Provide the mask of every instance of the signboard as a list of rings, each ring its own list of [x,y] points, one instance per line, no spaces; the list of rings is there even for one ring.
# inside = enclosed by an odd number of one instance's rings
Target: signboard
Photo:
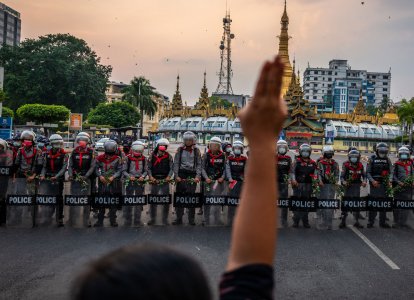
[[[333,144],[334,140],[334,131],[327,131],[326,134],[325,139],[325,143],[328,144]]]
[[[285,130],[282,129],[279,134],[279,140],[285,140],[286,138]]]
[[[12,129],[13,119],[10,117],[0,117],[0,138],[5,140],[11,138]]]
[[[72,113],[70,114],[69,125],[69,129],[72,130],[82,130],[82,125],[83,115],[79,113]]]

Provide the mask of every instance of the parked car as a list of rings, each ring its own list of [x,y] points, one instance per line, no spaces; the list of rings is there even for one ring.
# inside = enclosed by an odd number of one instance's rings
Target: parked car
[[[104,151],[104,143],[109,140],[111,139],[108,138],[102,138],[96,142],[95,146],[95,150],[98,151]]]

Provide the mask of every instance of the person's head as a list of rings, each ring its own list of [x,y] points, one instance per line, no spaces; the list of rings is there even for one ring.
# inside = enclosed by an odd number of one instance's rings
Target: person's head
[[[156,150],[157,150],[159,154],[163,154],[167,151],[169,144],[169,140],[165,138],[161,138],[156,141]]]
[[[212,137],[209,143],[208,147],[211,152],[216,153],[220,151],[221,147],[221,139],[219,137],[215,136],[216,137]]]
[[[20,141],[21,139],[22,145],[26,148],[30,148],[33,146],[35,139],[36,136],[34,132],[32,131],[26,130],[22,132],[20,136]]]
[[[323,157],[327,159],[332,159],[334,155],[334,149],[332,145],[325,145],[324,147],[323,145],[322,153]]]
[[[143,142],[141,141],[136,141],[132,143],[131,150],[133,156],[142,156],[143,153],[145,149],[145,146]]]
[[[305,158],[305,159],[310,158],[312,150],[311,146],[309,144],[305,143],[299,147],[299,153],[300,157]]]
[[[388,154],[389,150],[387,143],[381,142],[376,145],[376,153],[378,157],[382,158],[386,158]]]
[[[409,159],[410,157],[410,151],[407,147],[403,146],[398,149],[398,158],[403,161],[405,161]]]
[[[353,150],[349,151],[348,156],[349,161],[353,164],[355,164],[359,162],[361,156],[359,151],[355,149],[356,150]]]
[[[207,279],[201,267],[195,260],[168,247],[146,245],[144,246],[127,246],[114,251],[102,257],[93,263],[75,280],[72,291],[72,299],[77,300],[104,300],[115,299],[130,300],[134,299],[147,300],[168,300],[172,299],[189,300],[208,300],[212,298]]]
[[[105,141],[104,146],[104,151],[106,155],[115,155],[118,149],[118,144],[113,140],[107,140],[109,141]]]
[[[90,142],[91,141],[90,136],[88,133],[84,132],[79,132],[81,133],[78,133],[75,139],[75,142],[82,148],[86,148],[87,146]]]
[[[348,151],[348,153],[353,150],[358,150],[356,147],[352,146],[351,145],[348,149],[347,153]]]
[[[7,142],[5,140],[1,139],[0,140],[0,153],[2,153],[7,150],[8,146]]]
[[[50,144],[52,146],[52,150],[58,150],[63,148],[64,144],[63,137],[58,134],[54,134],[49,137]]]
[[[226,141],[223,145],[222,143],[222,148],[223,152],[225,152],[228,156],[232,151],[232,147],[231,143],[227,142]]]
[[[244,145],[242,141],[235,141],[233,144],[233,152],[235,156],[241,156],[239,155],[243,154],[244,149]]]
[[[13,138],[13,146],[18,148],[21,147],[20,133],[17,133]]]
[[[190,147],[196,144],[196,138],[194,133],[190,131],[188,131],[183,134],[183,142],[186,147]]]
[[[277,142],[277,153],[280,155],[285,155],[288,151],[288,145],[286,141],[281,139]]]

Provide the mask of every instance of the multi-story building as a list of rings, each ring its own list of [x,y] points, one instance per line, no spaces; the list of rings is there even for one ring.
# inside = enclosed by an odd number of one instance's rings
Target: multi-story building
[[[13,46],[17,46],[20,44],[21,32],[21,24],[20,13],[16,11],[4,4],[0,2],[0,48],[6,45]],[[0,65],[0,88],[3,88],[4,76],[4,68]]]
[[[304,73],[304,89],[305,99],[310,101],[310,103],[317,106],[319,112],[348,113],[352,111],[358,102],[361,93],[366,106],[372,105],[379,106],[384,98],[390,98],[391,72],[371,72],[364,70],[353,70],[348,64],[347,60],[342,60],[336,59],[329,61],[329,68],[315,68],[308,66]]]
[[[123,96],[123,89],[127,87],[128,85],[122,82],[118,82],[112,81],[107,84],[107,88],[105,92],[107,101],[107,103],[118,102],[116,101],[121,101]]]

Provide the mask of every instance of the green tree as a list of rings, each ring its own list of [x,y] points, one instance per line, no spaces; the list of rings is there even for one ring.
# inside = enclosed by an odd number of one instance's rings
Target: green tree
[[[143,126],[143,116],[146,115],[153,116],[157,111],[157,103],[153,99],[153,97],[158,97],[159,95],[153,86],[151,86],[150,81],[144,77],[134,77],[131,81],[129,86],[124,89],[124,94],[123,99],[139,109],[141,117],[140,123],[141,127],[140,134],[142,138]]]
[[[212,96],[209,98],[210,108],[215,109],[222,107],[227,109],[228,108],[229,108],[233,105],[228,100],[220,98],[219,96]]]
[[[33,104],[25,104],[17,109],[16,114],[18,118],[22,121],[33,121],[39,124],[48,123],[56,123],[60,121],[65,121],[69,119],[70,110],[64,106],[60,105],[55,105]]]
[[[13,110],[7,107],[2,107],[2,117],[14,117],[14,113]]]
[[[412,147],[413,141],[413,135],[414,113],[414,98],[410,98],[412,99],[408,101],[405,99],[402,100],[400,105],[398,109],[397,108],[397,113],[400,121],[403,125],[405,130],[409,137],[409,143],[410,147]]]
[[[16,47],[5,46],[0,51],[0,64],[4,66],[5,70],[4,89],[8,96],[4,104],[14,109],[24,104],[33,103],[64,105],[74,112],[87,113],[94,107],[105,100],[105,92],[107,83],[113,67],[100,65],[100,59],[85,41],[68,34],[52,34],[33,39],[27,39]]]
[[[378,110],[378,108],[373,105],[369,105],[367,106],[366,107],[367,113],[371,116],[375,116],[377,114]]]
[[[116,128],[120,127],[129,126],[136,126],[140,119],[140,115],[138,111],[135,107],[130,104],[126,102],[114,102],[116,103],[107,104],[101,103],[94,109],[90,112],[87,119],[89,123],[98,124],[107,124]]]

